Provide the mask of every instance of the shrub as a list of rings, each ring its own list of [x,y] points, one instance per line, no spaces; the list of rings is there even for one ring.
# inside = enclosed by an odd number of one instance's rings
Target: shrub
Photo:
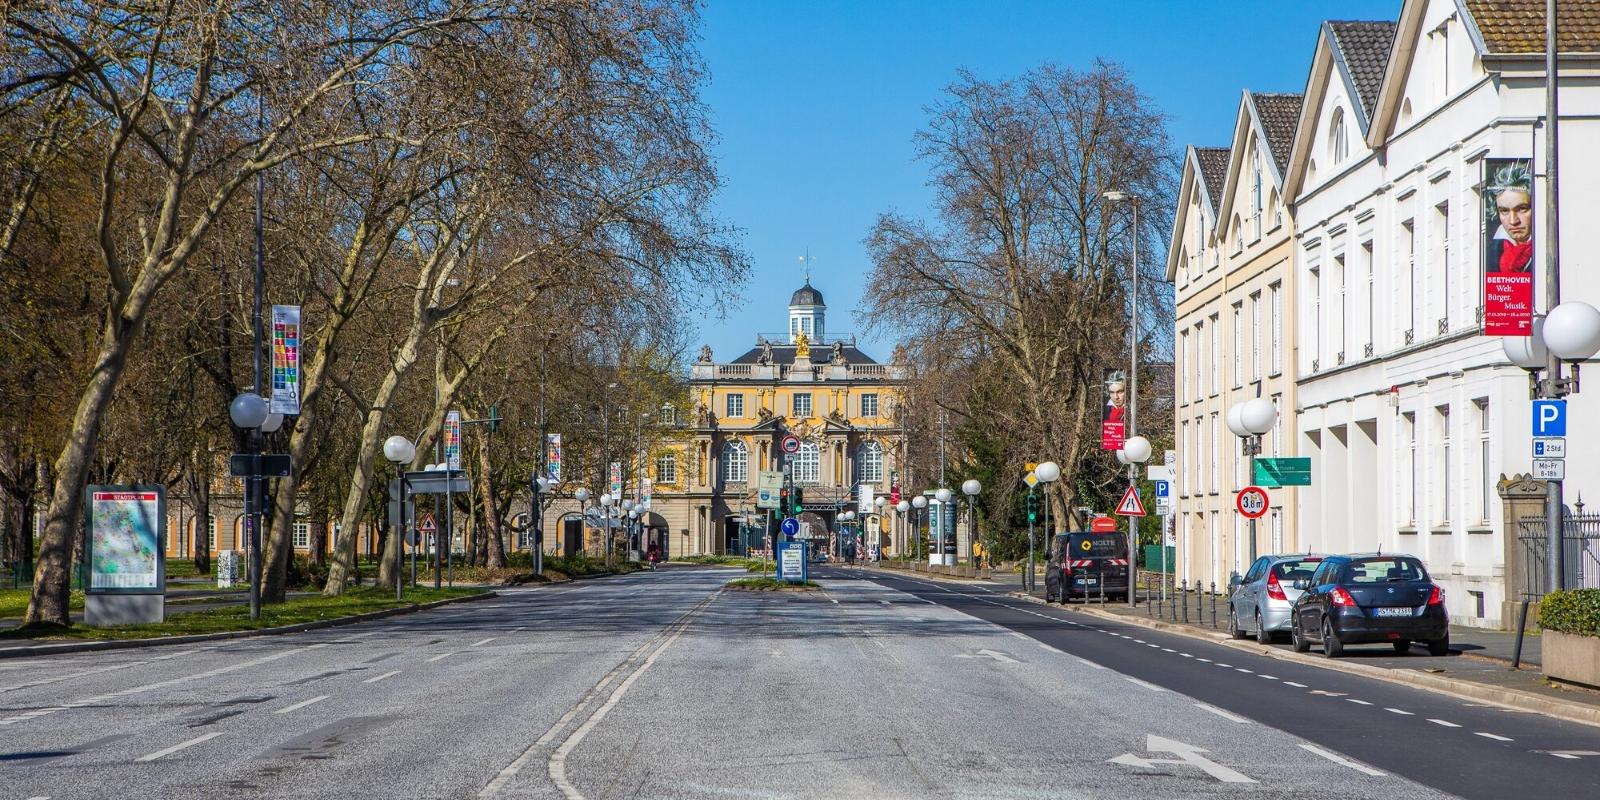
[[[1591,588],[1551,592],[1544,597],[1540,606],[1539,622],[1541,628],[1570,634],[1600,637],[1600,589]]]
[[[325,559],[321,565],[313,565],[307,556],[300,554],[292,554],[287,566],[285,586],[292,589],[311,588],[321,589],[325,584],[329,573],[328,561]]]

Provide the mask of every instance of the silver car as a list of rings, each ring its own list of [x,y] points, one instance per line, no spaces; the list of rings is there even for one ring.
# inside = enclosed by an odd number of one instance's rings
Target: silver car
[[[1235,576],[1230,583],[1232,588],[1228,608],[1229,613],[1228,630],[1233,639],[1242,639],[1253,633],[1261,644],[1271,644],[1274,634],[1292,630],[1292,606],[1303,590],[1293,588],[1296,580],[1308,579],[1324,557],[1312,554],[1262,556],[1255,561],[1243,577]]]

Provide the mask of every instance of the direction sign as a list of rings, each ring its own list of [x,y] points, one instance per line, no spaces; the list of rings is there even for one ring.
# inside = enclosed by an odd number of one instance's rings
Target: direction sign
[[[1532,435],[1537,438],[1566,436],[1566,401],[1558,399],[1537,399],[1532,401]]]
[[[249,477],[258,475],[262,477],[289,477],[293,471],[289,454],[258,454],[238,453],[230,455],[230,475],[234,477]]]
[[[1121,516],[1133,516],[1144,517],[1146,513],[1135,487],[1129,486],[1114,513]]]
[[[1162,465],[1164,466],[1150,466],[1146,468],[1146,479],[1153,481],[1166,481],[1171,482],[1176,480],[1176,471],[1174,467]]]
[[[786,536],[793,537],[799,532],[800,526],[800,522],[798,518],[790,517],[784,519],[781,524],[781,530]]]
[[[1556,459],[1565,458],[1565,438],[1551,438],[1533,439],[1533,450],[1532,454],[1534,458]]]
[[[1534,459],[1533,464],[1533,477],[1538,480],[1565,480],[1565,459]]]
[[[1310,457],[1279,457],[1277,458],[1256,458],[1253,479],[1256,485],[1272,488],[1291,486],[1308,486],[1312,484]]]
[[[1269,501],[1267,493],[1263,488],[1256,486],[1248,486],[1238,492],[1236,499],[1236,509],[1244,516],[1251,519],[1259,518],[1265,515],[1269,506]]]

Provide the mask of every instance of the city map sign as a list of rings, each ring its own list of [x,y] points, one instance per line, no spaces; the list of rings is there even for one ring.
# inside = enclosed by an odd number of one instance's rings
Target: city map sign
[[[165,488],[160,486],[122,486],[92,485],[87,488],[89,593],[121,594],[164,593],[164,563],[162,548],[166,532]]]

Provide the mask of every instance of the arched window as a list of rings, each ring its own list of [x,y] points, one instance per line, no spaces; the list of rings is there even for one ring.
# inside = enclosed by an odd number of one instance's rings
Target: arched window
[[[1271,225],[1274,229],[1282,225],[1282,212],[1277,191],[1274,189],[1269,193],[1268,208],[1268,216]]]
[[[748,478],[748,460],[747,447],[740,441],[730,441],[724,444],[722,455],[722,477],[725,482],[736,483],[745,483]]]
[[[1348,156],[1349,143],[1346,133],[1345,119],[1343,109],[1339,108],[1334,111],[1330,125],[1330,134],[1329,147],[1333,163],[1337,165],[1343,162]]]
[[[794,481],[799,484],[817,484],[820,480],[820,449],[816,443],[807,441],[802,443],[798,452],[793,458],[792,471]]]
[[[883,450],[881,445],[876,442],[869,441],[862,443],[858,449],[857,464],[858,482],[875,484],[883,482]]]

